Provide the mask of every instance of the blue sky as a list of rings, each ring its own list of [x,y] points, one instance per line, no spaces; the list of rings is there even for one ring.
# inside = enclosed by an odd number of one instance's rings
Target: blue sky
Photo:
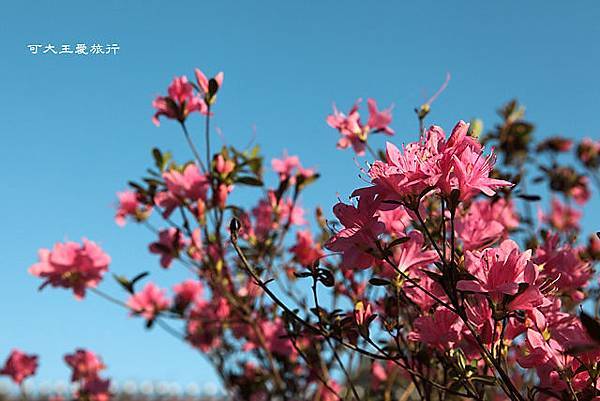
[[[151,124],[151,99],[164,91],[174,75],[191,74],[196,65],[210,74],[225,70],[225,81],[214,120],[229,144],[244,146],[255,133],[268,158],[281,154],[282,148],[300,156],[306,166],[316,166],[324,175],[302,200],[305,206],[320,204],[328,211],[339,193],[345,196],[360,183],[352,153],[335,151],[336,133],[323,122],[334,101],[344,110],[358,97],[377,99],[381,105],[395,104],[393,125],[397,144],[415,139],[416,123],[413,110],[439,87],[447,71],[453,75],[447,91],[436,101],[429,120],[450,129],[457,119],[483,118],[488,128],[496,122],[495,109],[514,96],[528,106],[528,117],[537,124],[539,136],[561,133],[572,138],[598,137],[599,73],[600,6],[595,1],[565,2],[432,2],[287,1],[233,2],[133,0],[113,1],[5,2],[0,8],[0,95],[2,154],[1,240],[3,255],[0,285],[0,358],[4,358],[13,346],[41,354],[40,380],[68,379],[61,355],[79,345],[101,353],[115,379],[159,379],[182,382],[211,382],[216,379],[199,354],[157,330],[146,334],[141,321],[128,318],[124,311],[92,297],[78,303],[66,290],[35,291],[40,282],[25,271],[36,259],[36,250],[64,239],[78,240],[84,235],[99,242],[113,258],[112,271],[127,274],[150,269],[156,281],[173,282],[178,273],[164,273],[145,249],[152,237],[141,227],[118,228],[113,221],[114,194],[130,179],[138,177],[150,163],[149,150],[154,146],[173,151],[180,162],[189,155],[177,126],[166,122],[158,129]],[[30,55],[26,44],[71,43],[118,43],[121,49],[117,56],[91,57]],[[117,295],[119,290],[109,282],[102,288]],[[588,209],[587,218],[598,205],[597,198]],[[199,119],[190,128],[199,136]]]

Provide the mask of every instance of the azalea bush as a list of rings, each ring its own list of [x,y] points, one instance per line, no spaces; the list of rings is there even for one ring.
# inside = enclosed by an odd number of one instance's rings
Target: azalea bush
[[[176,76],[165,94],[153,101],[155,125],[168,121],[179,126],[190,152],[177,158],[164,150],[152,149],[153,163],[144,177],[129,182],[129,189],[118,193],[116,224],[144,224],[156,237],[147,250],[156,256],[158,269],[185,269],[190,277],[169,290],[152,280],[152,271],[130,277],[114,274],[124,293],[108,294],[98,288],[109,270],[110,258],[94,241],[58,243],[51,249],[43,249],[29,272],[44,281],[40,285],[70,289],[78,300],[91,294],[101,296],[143,321],[147,328],[164,330],[203,354],[216,370],[230,399],[239,400],[505,400],[600,400],[600,325],[598,321],[598,294],[594,266],[600,258],[600,238],[581,234],[582,207],[592,196],[592,185],[600,183],[600,142],[588,138],[578,143],[556,136],[538,142],[521,106],[512,101],[499,111],[499,123],[486,133],[480,121],[458,122],[448,134],[440,127],[426,123],[434,98],[416,109],[415,131],[378,149],[372,140],[375,134],[393,137],[391,109],[381,109],[373,99],[356,103],[346,115],[335,108],[325,121],[340,134],[336,147],[357,153],[361,188],[348,188],[349,200],[337,202],[330,211],[303,209],[300,200],[320,173],[302,165],[298,157],[285,154],[266,165],[259,148],[213,147],[211,123],[223,83],[223,73],[209,79],[197,68],[194,80]],[[81,349],[64,359],[73,367],[73,380],[81,385],[73,398],[100,401],[110,398],[107,381],[97,376],[103,365],[95,355]],[[35,372],[35,365],[14,352],[2,371],[18,383]],[[192,117],[205,120],[203,133],[189,132],[187,123]],[[244,202],[234,202],[238,190]]]

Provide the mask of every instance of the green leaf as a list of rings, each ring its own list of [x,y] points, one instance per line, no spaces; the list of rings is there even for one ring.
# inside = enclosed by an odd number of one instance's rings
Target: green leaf
[[[255,177],[249,176],[248,176],[237,177],[236,182],[238,183],[251,186],[263,186],[263,182],[259,179]]]

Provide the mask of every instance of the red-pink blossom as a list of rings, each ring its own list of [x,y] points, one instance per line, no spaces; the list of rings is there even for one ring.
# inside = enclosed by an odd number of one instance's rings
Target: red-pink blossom
[[[545,241],[536,251],[534,262],[544,268],[541,271],[541,276],[554,284],[560,292],[571,297],[575,300],[582,300],[584,296],[582,289],[586,286],[593,275],[593,270],[589,262],[583,261],[579,256],[577,250],[567,244],[560,246],[558,235],[548,235]]]
[[[170,301],[166,294],[166,290],[161,289],[151,282],[150,282],[140,291],[132,295],[127,302],[128,307],[131,308],[133,314],[137,314],[140,315],[148,321],[152,321],[163,311],[169,309],[170,305]]]
[[[99,372],[105,368],[105,366],[100,358],[94,353],[85,349],[79,348],[72,354],[65,354],[64,359],[67,364],[72,370],[71,381],[76,382],[82,380],[92,380],[98,377]]]
[[[333,211],[335,215],[344,227],[332,237],[328,241],[325,246],[329,249],[335,252],[340,252],[342,255],[341,267],[349,269],[364,269],[371,266],[377,259],[373,256],[377,251],[376,240],[383,231],[385,227],[375,214],[379,205],[375,199],[368,196],[360,196],[358,201],[357,206],[345,204],[340,202],[334,206]]]
[[[359,99],[353,106],[347,116],[339,111],[334,104],[334,110],[333,114],[328,116],[326,120],[331,127],[337,129],[341,136],[337,144],[337,148],[344,149],[352,146],[357,155],[362,156],[365,152],[368,135],[371,130],[375,133],[382,132],[388,135],[393,135],[394,131],[388,126],[391,122],[391,109],[378,111],[376,103],[373,99],[368,99],[369,119],[366,125],[363,125],[360,120],[360,115],[358,110],[361,99]]]
[[[465,255],[465,265],[469,273],[476,278],[472,280],[462,280],[457,283],[457,290],[488,294],[496,302],[502,302],[504,294],[516,296],[511,305],[513,309],[530,309],[543,304],[544,298],[539,289],[534,285],[538,275],[536,268],[531,261],[531,250],[521,252],[517,244],[511,240],[505,240],[496,248],[488,248],[480,252],[473,252],[467,251]],[[525,285],[526,292],[520,293],[523,289],[521,285]]]
[[[124,226],[126,223],[126,218],[130,216],[136,219],[142,219],[148,215],[152,208],[153,207],[144,205],[140,202],[138,194],[135,192],[127,190],[122,192],[117,193],[118,200],[117,209],[115,216],[116,223],[120,226]]]
[[[39,262],[30,267],[29,273],[45,280],[40,288],[50,285],[54,287],[71,288],[78,300],[85,296],[86,288],[94,288],[98,285],[107,269],[111,259],[97,244],[84,238],[82,245],[74,242],[56,243],[52,249],[39,249]]]
[[[458,215],[455,224],[457,238],[461,239],[465,250],[475,250],[490,245],[499,240],[507,237],[509,230],[515,229],[518,225],[519,221],[512,202],[501,198],[496,201],[485,199],[479,200],[472,203],[467,212],[463,215]]]
[[[313,239],[312,234],[309,230],[296,231],[296,244],[289,249],[294,255],[296,260],[304,266],[310,266],[324,254],[319,244],[315,244]]]
[[[170,228],[164,229],[159,232],[159,237],[158,241],[150,244],[148,250],[152,253],[161,255],[160,263],[163,268],[168,268],[171,264],[173,259],[179,256],[180,251],[186,246],[188,245],[189,241],[179,230],[171,226]]]
[[[558,198],[553,198],[551,204],[551,211],[549,215],[542,214],[542,220],[549,223],[554,228],[559,231],[579,230],[580,226],[579,222],[582,216],[582,212],[581,211],[561,202]]]
[[[26,354],[17,349],[13,349],[11,353],[0,371],[0,375],[5,375],[10,377],[15,383],[20,384],[28,377],[33,376],[36,372],[38,365],[38,356],[33,354]]]
[[[194,93],[193,86],[188,80],[185,75],[180,77],[175,77],[168,88],[168,96],[159,96],[153,101],[152,106],[157,110],[152,119],[155,125],[159,126],[159,117],[164,116],[170,119],[175,119],[182,123],[185,121],[189,114],[195,111],[202,113],[206,113],[207,107],[205,101]]]
[[[221,175],[223,177],[227,177],[235,168],[235,162],[232,160],[226,160],[221,153],[216,156],[214,163],[215,165],[215,171]]]
[[[438,257],[436,252],[432,250],[426,250],[424,246],[424,239],[423,234],[419,231],[413,230],[407,234],[408,239],[409,240],[393,247],[392,252],[392,259],[395,264],[397,269],[402,271],[415,270],[426,266],[438,260]]]
[[[367,127],[375,132],[382,132],[388,135],[393,135],[395,131],[388,126],[392,122],[391,107],[385,110],[378,111],[376,100],[369,98],[367,102],[369,113],[369,118],[367,123]]]
[[[175,305],[184,310],[188,305],[201,301],[204,289],[202,283],[198,280],[192,279],[188,279],[174,286],[173,290],[175,294]]]
[[[203,72],[199,69],[195,67],[195,71],[194,71],[197,83],[200,93],[205,99],[209,104],[212,100],[211,96],[215,96],[216,90],[215,93],[210,93],[209,80]],[[213,79],[217,85],[217,90],[222,86],[224,78],[224,72],[218,72]]]
[[[163,173],[163,178],[169,192],[181,200],[188,199],[196,202],[199,199],[206,200],[206,194],[210,185],[209,181],[205,174],[201,173],[195,164],[188,164],[181,172],[176,169],[172,169]]]
[[[92,401],[110,401],[111,397],[110,386],[110,380],[108,379],[95,378],[90,380],[86,380],[76,393],[77,399],[84,399]]]
[[[434,348],[445,350],[452,347],[457,344],[461,337],[461,332],[463,324],[456,314],[444,308],[438,308],[433,315],[427,316],[419,316],[413,323],[413,331],[409,332],[408,339],[411,341],[421,342]]]

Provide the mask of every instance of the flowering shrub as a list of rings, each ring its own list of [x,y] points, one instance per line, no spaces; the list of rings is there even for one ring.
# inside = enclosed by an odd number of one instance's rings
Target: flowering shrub
[[[600,325],[588,308],[597,298],[593,271],[600,254],[600,239],[593,235],[586,244],[580,238],[581,206],[591,198],[590,181],[600,182],[600,143],[587,138],[575,147],[569,139],[554,137],[535,144],[533,127],[515,101],[500,110],[501,123],[485,135],[479,122],[458,122],[449,135],[439,126],[424,127],[433,99],[416,110],[420,129],[413,141],[398,146],[388,142],[381,152],[368,143],[371,132],[393,136],[391,109],[379,110],[374,99],[367,99],[368,118],[361,120],[358,100],[346,116],[335,108],[325,121],[341,134],[337,148],[352,148],[358,157],[371,157],[361,172],[368,184],[351,192],[350,200],[332,206],[336,222],[327,220],[321,208],[314,211],[315,228],[309,229],[309,213],[300,206],[301,195],[320,174],[303,166],[297,156],[286,155],[271,162],[275,186],[266,185],[263,159],[258,147],[240,150],[232,146],[211,150],[210,123],[223,81],[222,72],[210,79],[197,69],[194,81],[176,76],[165,95],[153,101],[155,125],[161,117],[178,123],[194,158],[177,163],[170,153],[153,148],[154,167],[119,194],[115,221],[121,226],[130,221],[146,225],[157,237],[148,247],[162,269],[187,268],[191,277],[167,291],[148,279],[149,271],[131,277],[115,276],[129,299],[122,301],[97,289],[111,259],[93,242],[57,244],[52,251],[44,250],[30,272],[54,287],[70,288],[79,299],[89,290],[112,301],[144,320],[147,328],[160,327],[201,352],[211,361],[231,399],[318,400],[464,399],[487,400],[600,400]],[[104,366],[96,356],[82,349],[65,358],[80,386],[74,397],[101,401],[109,398],[108,383],[97,375]],[[15,353],[2,371],[19,383],[35,371],[35,360]],[[261,195],[254,206],[232,204],[230,194],[239,187],[256,187]],[[196,116],[205,119],[203,158],[185,124]],[[546,186],[552,198],[549,208],[527,190],[527,185]],[[574,148],[579,166],[564,164],[565,155]]]

